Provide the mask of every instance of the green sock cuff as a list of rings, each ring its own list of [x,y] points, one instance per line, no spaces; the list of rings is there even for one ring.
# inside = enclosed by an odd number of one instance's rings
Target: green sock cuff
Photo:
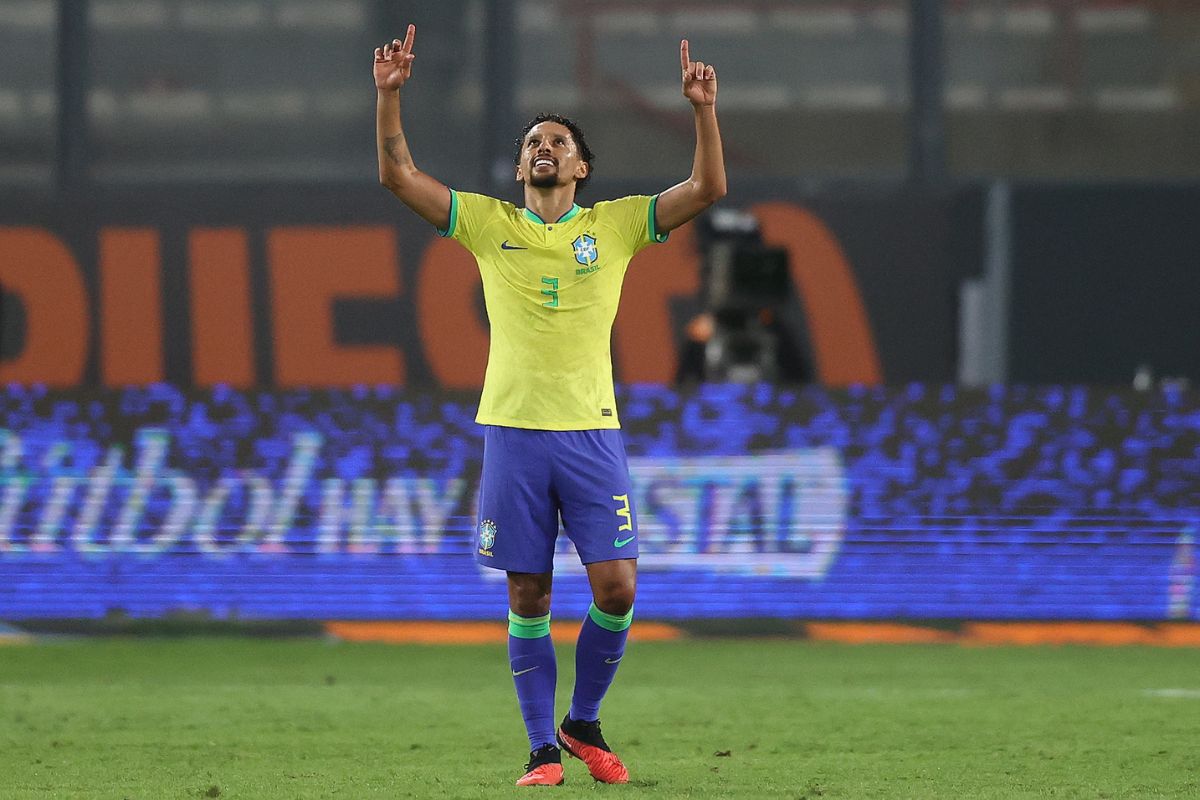
[[[509,634],[518,638],[530,639],[539,638],[550,635],[550,614],[537,617],[523,617],[518,615],[510,610],[508,615],[509,627]]]
[[[588,615],[598,626],[614,632],[619,632],[628,629],[631,625],[633,617],[633,609],[631,608],[625,615],[619,616],[608,614],[602,611],[593,603],[589,607]]]

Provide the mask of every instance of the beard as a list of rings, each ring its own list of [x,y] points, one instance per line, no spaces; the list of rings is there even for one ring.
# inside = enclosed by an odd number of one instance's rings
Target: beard
[[[535,173],[531,174],[529,182],[530,185],[537,188],[550,188],[556,186],[558,181],[557,167],[552,173]]]

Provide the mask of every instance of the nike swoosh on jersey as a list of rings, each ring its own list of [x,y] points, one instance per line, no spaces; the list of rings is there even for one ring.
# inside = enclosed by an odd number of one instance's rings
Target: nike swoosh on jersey
[[[623,540],[619,538],[615,538],[613,543],[614,547],[619,548],[623,547],[633,541],[635,537],[630,537]]]
[[[501,250],[526,250],[529,248],[512,245],[509,244],[507,240],[504,240],[501,245]]]

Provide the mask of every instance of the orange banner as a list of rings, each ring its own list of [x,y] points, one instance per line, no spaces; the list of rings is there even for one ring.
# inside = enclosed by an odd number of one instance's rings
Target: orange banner
[[[481,386],[488,350],[488,325],[481,298],[481,282],[472,257],[461,246],[410,224],[265,226],[241,225],[183,227],[174,222],[94,227],[92,238],[68,242],[62,233],[43,227],[0,227],[0,290],[23,311],[4,329],[6,357],[0,361],[0,381],[68,387],[97,383],[112,387],[169,381],[185,385],[284,388],[403,384],[412,381],[468,391]],[[853,268],[833,232],[813,214],[787,202],[757,206],[766,241],[789,251],[793,281],[808,323],[818,378],[827,385],[876,384],[884,379],[868,315]],[[645,249],[631,264],[614,330],[614,372],[620,382],[670,383],[676,374],[682,322],[672,312],[700,291],[700,257],[691,225],[675,231],[666,244]],[[168,317],[166,309],[185,309],[187,319]],[[186,291],[187,298],[167,298],[168,290]]]

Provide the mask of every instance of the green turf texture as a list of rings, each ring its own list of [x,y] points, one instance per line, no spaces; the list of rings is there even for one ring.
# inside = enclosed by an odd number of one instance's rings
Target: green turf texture
[[[0,647],[0,798],[411,798],[580,797],[727,798],[1127,798],[1200,797],[1200,654],[1193,650],[1137,648],[976,648],[953,646],[852,646],[773,640],[706,640],[631,644],[602,714],[606,736],[631,770],[631,785],[595,785],[579,761],[566,760],[566,786],[515,789],[528,750],[502,646],[443,647],[360,645],[312,640],[192,639],[98,639]],[[570,648],[560,649],[559,715],[569,699],[572,665]]]

